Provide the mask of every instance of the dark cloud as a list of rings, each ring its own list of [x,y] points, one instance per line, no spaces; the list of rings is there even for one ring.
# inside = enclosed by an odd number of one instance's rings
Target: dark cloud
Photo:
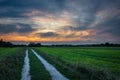
[[[76,36],[76,35],[72,33],[73,34],[66,35],[65,38],[75,38],[80,36]]]
[[[109,34],[110,36],[114,36],[120,38],[119,35],[120,37],[120,28],[119,30],[120,24],[120,19],[115,19],[117,18],[113,19],[112,19],[105,22],[101,24],[97,27],[94,29],[92,29],[99,32],[96,34],[100,35],[105,34]]]
[[[71,21],[72,26],[67,26],[63,28],[64,31],[69,30],[78,32],[77,31],[87,30],[90,29],[94,31],[92,32],[97,34],[94,38],[99,38],[99,36],[104,37],[103,35],[107,34],[111,36],[119,38],[120,34],[119,35],[120,29],[119,30],[120,24],[120,5],[119,7],[120,0],[0,0],[0,22],[4,17],[7,21],[7,18],[25,18],[25,20],[30,19],[31,15],[24,15],[30,13],[34,10],[43,12],[43,14],[39,14],[39,13],[35,16],[42,17],[47,15],[47,14],[51,14],[55,16],[53,17],[61,18],[61,16],[60,16],[63,12],[67,12],[73,15],[68,16]],[[25,33],[34,31],[35,29],[32,28],[33,24],[32,26],[28,21],[28,24],[17,24],[19,23],[14,24],[14,23],[4,25],[6,24],[0,24],[0,34],[13,33],[11,32]],[[42,37],[50,37],[59,36],[59,35],[53,32],[48,32],[44,33],[40,33],[39,35]],[[80,36],[69,35],[65,37],[78,37]],[[74,18],[74,16],[77,16],[77,18]],[[91,28],[91,25],[95,25],[93,26]],[[92,36],[90,37],[93,38]],[[46,14],[44,14],[45,12]],[[98,14],[99,12],[99,16]],[[64,16],[63,18],[65,18]],[[104,39],[103,37],[102,39]],[[116,14],[117,13],[119,14]]]
[[[0,25],[0,33],[4,34],[8,33],[15,32],[17,28],[16,27],[15,25]],[[8,26],[9,26],[9,27],[8,28]]]
[[[26,24],[0,24],[0,34],[4,34],[16,32],[21,33],[26,33],[31,32],[36,30],[37,29],[33,29],[30,25]]]
[[[1,12],[0,13],[0,17],[23,17],[22,14],[27,11],[27,8],[24,7],[26,6],[25,3],[27,3],[26,0],[25,1],[23,0],[10,0],[12,1],[6,0],[2,0],[4,1],[0,2],[0,6]],[[25,17],[25,16],[24,15],[24,17]]]
[[[46,12],[53,13],[60,11],[63,9],[63,6],[65,2],[65,0],[59,0],[61,1],[57,0],[50,0],[52,1],[46,0],[31,0],[33,1],[27,0],[10,0],[12,1],[6,0],[4,0],[0,2],[0,6],[1,12],[0,13],[0,17],[27,17],[22,14],[29,12],[33,10],[38,10]]]
[[[34,29],[30,26],[32,25],[24,24],[18,24],[17,26],[21,27],[17,30],[17,32],[24,33],[35,31],[37,29]]]
[[[52,32],[47,32],[45,33],[39,33],[40,36],[45,38],[50,37],[55,37],[60,36],[56,33]]]
[[[66,26],[62,29],[66,31],[69,30],[74,31],[78,31],[87,30],[89,28],[85,26],[74,27],[76,26]]]
[[[75,1],[71,0],[30,0],[32,1],[28,0],[2,0],[0,3],[0,17],[26,17],[26,16],[22,14],[27,13],[33,10],[37,10],[46,12],[54,14],[59,13],[65,10],[66,11],[71,11],[71,12],[76,14],[74,15],[86,16],[88,15],[87,19],[88,17],[92,18],[91,17],[93,18],[95,13],[100,10],[106,8],[106,6],[111,6],[111,4],[113,4],[117,6],[116,3],[117,5],[120,1],[118,0],[103,0],[105,1],[99,0],[73,0]]]

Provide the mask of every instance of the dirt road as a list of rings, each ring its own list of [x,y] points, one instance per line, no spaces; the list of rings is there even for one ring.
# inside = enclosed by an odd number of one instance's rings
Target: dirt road
[[[35,52],[32,48],[32,51],[41,62],[44,66],[46,69],[50,74],[52,78],[52,80],[70,80],[68,79],[59,72],[54,66],[50,64],[43,58],[39,55],[37,54],[39,53]]]
[[[24,63],[22,71],[21,80],[31,80],[30,72],[29,59],[28,54],[28,50],[26,50],[26,54],[24,59]]]

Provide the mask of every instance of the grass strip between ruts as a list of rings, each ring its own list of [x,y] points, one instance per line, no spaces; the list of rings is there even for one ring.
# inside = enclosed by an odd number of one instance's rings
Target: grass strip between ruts
[[[51,76],[49,75],[48,71],[46,71],[45,67],[43,65],[40,61],[33,53],[30,48],[28,52],[29,53],[30,65],[30,70],[31,80],[51,80]]]

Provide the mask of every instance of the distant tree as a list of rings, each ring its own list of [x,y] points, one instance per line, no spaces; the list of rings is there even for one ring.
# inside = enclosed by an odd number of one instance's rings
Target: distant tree
[[[0,47],[13,47],[13,44],[9,42],[6,42],[1,39],[0,42]]]
[[[41,43],[38,43],[30,42],[28,46],[31,47],[40,47],[41,45]]]
[[[41,43],[36,43],[35,46],[39,47],[40,45],[41,47]]]
[[[106,41],[105,46],[110,46],[110,44],[111,43],[107,42]]]
[[[30,42],[28,46],[31,47],[33,47],[34,43],[32,42]]]

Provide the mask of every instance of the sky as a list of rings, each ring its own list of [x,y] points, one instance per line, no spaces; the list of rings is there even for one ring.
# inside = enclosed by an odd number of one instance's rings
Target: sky
[[[74,44],[83,43],[102,43],[107,42],[120,43],[120,0],[0,0],[0,39],[2,39],[6,41],[17,42],[33,42],[54,43],[70,43]]]

